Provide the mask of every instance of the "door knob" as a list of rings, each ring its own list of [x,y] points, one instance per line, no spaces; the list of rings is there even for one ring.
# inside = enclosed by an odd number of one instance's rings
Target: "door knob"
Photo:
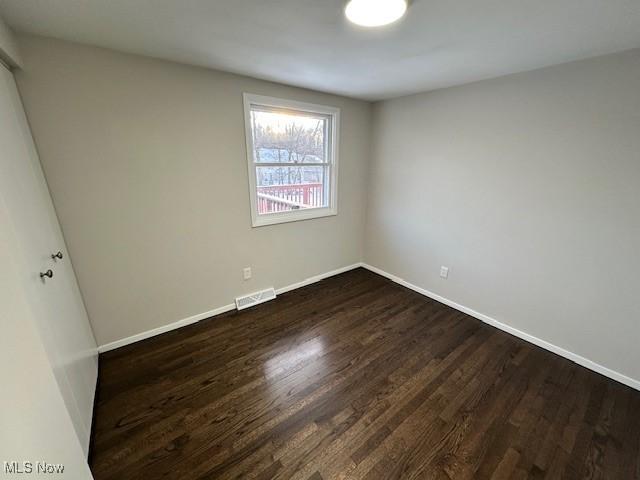
[[[47,270],[47,271],[43,273],[42,271],[40,274],[40,278],[44,280],[46,278],[44,277],[52,278],[53,276],[53,271],[51,270]]]
[[[51,257],[51,258],[55,260],[56,259],[63,259],[63,253],[60,251],[59,250],[56,254],[52,254]]]

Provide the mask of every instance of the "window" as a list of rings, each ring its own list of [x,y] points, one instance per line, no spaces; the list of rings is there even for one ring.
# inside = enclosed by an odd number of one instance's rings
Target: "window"
[[[340,109],[274,98],[245,94],[244,98],[252,221],[253,227],[328,216],[337,214],[337,151]]]

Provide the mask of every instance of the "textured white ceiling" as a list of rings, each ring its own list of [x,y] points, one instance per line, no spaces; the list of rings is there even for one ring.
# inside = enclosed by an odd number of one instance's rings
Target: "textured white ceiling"
[[[454,85],[617,51],[640,47],[640,0],[413,0],[406,17],[398,23],[381,29],[369,30],[350,25],[343,17],[344,0],[0,0],[0,15],[16,30],[229,71],[304,87],[371,100],[381,99]]]

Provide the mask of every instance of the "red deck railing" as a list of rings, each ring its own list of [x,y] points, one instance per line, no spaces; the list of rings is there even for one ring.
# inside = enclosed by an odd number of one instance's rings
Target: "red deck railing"
[[[308,183],[305,184],[260,186],[257,188],[258,206],[258,210],[259,214],[273,213],[283,211],[289,211],[307,208],[321,207],[324,203],[323,194],[323,185],[320,183]]]

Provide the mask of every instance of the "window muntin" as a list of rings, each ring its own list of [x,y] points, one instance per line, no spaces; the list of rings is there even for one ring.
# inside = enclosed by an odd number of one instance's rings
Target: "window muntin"
[[[245,94],[245,118],[247,129],[247,141],[252,217],[253,225],[258,226],[307,219],[336,214],[337,143],[337,132],[339,120],[339,110],[335,108]]]

